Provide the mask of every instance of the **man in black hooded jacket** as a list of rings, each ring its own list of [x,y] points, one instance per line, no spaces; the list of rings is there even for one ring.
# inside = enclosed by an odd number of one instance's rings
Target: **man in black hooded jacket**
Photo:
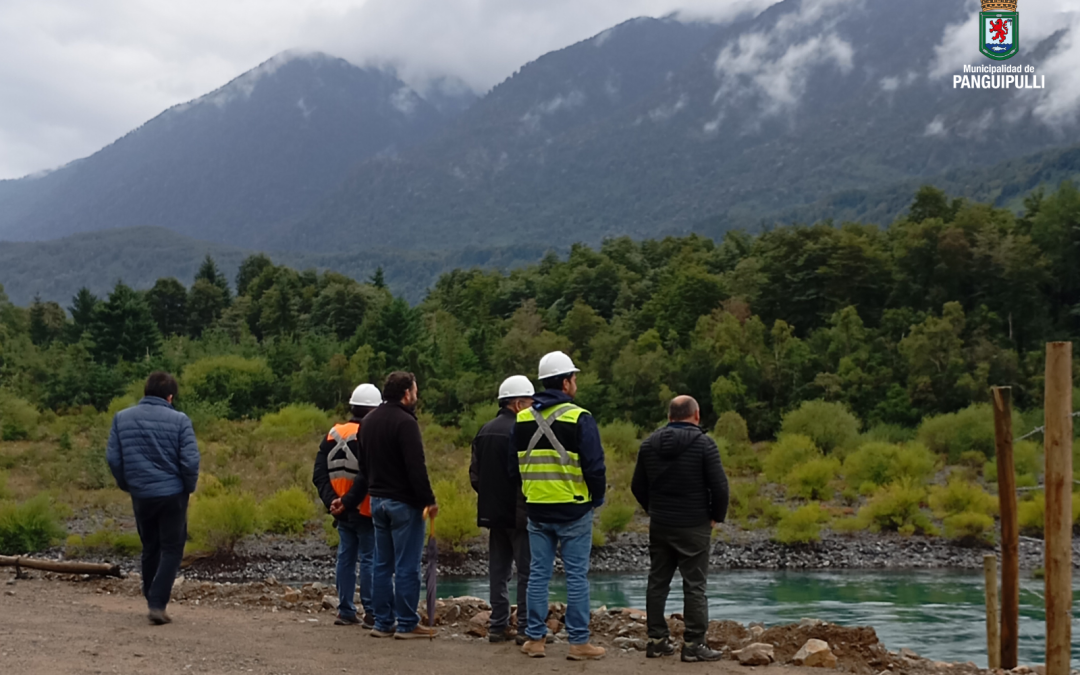
[[[688,396],[677,396],[669,404],[669,424],[642,442],[631,486],[633,494],[650,517],[650,568],[646,598],[648,636],[647,657],[654,658],[675,653],[665,616],[666,602],[676,567],[683,576],[685,632],[681,660],[686,662],[715,661],[721,658],[720,652],[709,649],[705,643],[708,618],[706,587],[712,526],[725,520],[729,496],[728,485],[716,444],[700,428],[700,409],[696,400]]]

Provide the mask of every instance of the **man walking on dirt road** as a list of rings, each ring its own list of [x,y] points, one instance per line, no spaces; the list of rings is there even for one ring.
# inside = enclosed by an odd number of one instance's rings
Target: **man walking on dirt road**
[[[153,372],[144,386],[144,397],[137,404],[114,415],[107,447],[107,462],[119,488],[130,494],[138,532],[142,543],[141,566],[143,594],[147,601],[151,625],[162,625],[172,622],[166,610],[183,555],[187,534],[187,512],[189,497],[196,489],[199,471],[200,457],[191,421],[186,415],[174,409],[172,403],[178,392],[178,384],[174,377],[164,372]]]
[[[515,565],[517,572],[517,590],[518,644],[523,644],[527,619],[527,592],[530,564],[530,553],[525,502],[520,483],[509,476],[509,466],[517,461],[510,448],[512,434],[517,414],[532,405],[535,390],[527,376],[516,375],[508,378],[500,385],[498,394],[499,410],[496,417],[482,427],[473,440],[470,468],[470,482],[477,495],[477,526],[489,528],[489,599],[491,606],[489,641],[493,643],[503,642],[516,636],[509,632],[510,608],[508,585]]]
[[[572,660],[600,659],[606,651],[589,643],[590,593],[588,576],[592,544],[593,510],[603,504],[606,482],[604,454],[595,420],[590,413],[572,402],[577,392],[576,368],[569,356],[562,352],[552,352],[541,358],[538,377],[546,390],[534,395],[534,405],[518,413],[513,433],[513,445],[518,461],[512,465],[513,476],[520,477],[527,507],[531,562],[528,590],[528,624],[522,652],[531,657],[544,657],[547,630],[548,594],[557,547],[561,552],[567,582],[567,605],[565,622],[570,644],[568,658]]]
[[[685,662],[718,661],[723,655],[707,647],[705,640],[708,621],[706,586],[713,525],[724,521],[728,505],[728,485],[717,446],[700,428],[700,409],[696,400],[688,396],[678,396],[669,403],[669,424],[642,441],[631,485],[632,493],[650,517],[650,552],[651,566],[647,584],[646,602],[648,634],[647,657],[654,658],[674,654],[665,615],[667,598],[674,573],[677,567],[683,579],[685,632],[681,660]]]
[[[388,376],[383,389],[383,404],[365,417],[360,433],[360,475],[346,495],[332,503],[331,513],[352,512],[358,508],[366,495],[370,494],[372,519],[375,527],[376,553],[373,600],[375,612],[375,626],[371,633],[372,637],[405,639],[434,637],[435,629],[421,625],[417,610],[421,577],[420,570],[424,541],[424,512],[435,518],[438,509],[427,472],[422,438],[415,411],[418,395],[416,379],[412,373],[394,372]]]

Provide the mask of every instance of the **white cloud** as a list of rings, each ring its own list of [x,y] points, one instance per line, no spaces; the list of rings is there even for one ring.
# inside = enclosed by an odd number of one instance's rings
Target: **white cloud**
[[[528,131],[534,131],[538,128],[543,117],[551,115],[563,110],[568,110],[581,106],[585,100],[584,94],[578,90],[574,90],[565,95],[559,94],[547,101],[533,106],[520,120]]]
[[[899,77],[890,76],[883,78],[880,82],[880,86],[883,91],[890,92],[894,92],[898,90],[901,82]]]
[[[655,122],[666,121],[685,108],[689,99],[685,94],[681,94],[675,102],[669,105],[662,105],[649,111],[648,115],[651,120]]]
[[[410,116],[414,113],[416,108],[420,103],[419,96],[411,89],[407,87],[402,87],[393,93],[390,98],[390,102],[393,107],[406,116]]]
[[[927,126],[924,133],[925,136],[938,137],[944,137],[947,133],[945,127],[944,117],[940,116],[936,116]]]

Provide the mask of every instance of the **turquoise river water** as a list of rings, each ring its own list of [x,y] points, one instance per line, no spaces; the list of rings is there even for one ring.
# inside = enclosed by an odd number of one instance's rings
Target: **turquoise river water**
[[[986,654],[984,580],[980,572],[931,571],[730,571],[712,574],[709,585],[710,619],[763,623],[767,626],[794,623],[807,616],[846,626],[873,626],[884,645],[892,651],[907,647],[928,658],[950,661],[972,661],[985,668]],[[1043,663],[1045,637],[1042,581],[1028,578],[1021,581],[1020,618],[1020,664]],[[591,599],[594,610],[600,606],[645,608],[646,575],[591,575]],[[469,595],[487,598],[487,579],[440,579],[438,590],[439,597]],[[682,611],[681,581],[676,574],[667,613]],[[551,601],[565,600],[565,579],[556,576],[552,583]],[[1074,626],[1073,663],[1080,661],[1080,631]]]

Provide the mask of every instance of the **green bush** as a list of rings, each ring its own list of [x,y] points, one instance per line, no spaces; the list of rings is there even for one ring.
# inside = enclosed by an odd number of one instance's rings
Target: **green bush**
[[[975,451],[982,453],[985,458],[993,458],[995,445],[993,410],[989,404],[976,404],[957,412],[935,416],[926,419],[920,426],[916,437],[933,452],[947,456],[949,463],[956,464],[964,452]],[[1014,413],[1014,428],[1019,428],[1020,424],[1019,413]]]
[[[436,521],[436,533],[440,542],[451,546],[456,550],[462,550],[465,542],[480,535],[480,531],[476,523],[476,496],[469,486],[467,477],[458,475],[455,480],[444,479],[436,481],[433,487],[439,509]]]
[[[274,374],[264,359],[250,359],[235,355],[224,355],[201,359],[186,366],[181,377],[181,401],[187,397],[210,403],[222,403],[226,405],[227,417],[231,419],[257,416],[266,406],[274,389]]]
[[[603,547],[607,545],[607,539],[603,532],[595,526],[592,531],[592,546],[595,548]]]
[[[990,541],[994,530],[994,518],[984,513],[966,511],[948,516],[943,521],[945,536],[951,539],[966,541]]]
[[[935,485],[930,488],[929,504],[936,517],[943,519],[947,517],[964,513],[976,513],[990,516],[998,511],[998,500],[976,484],[952,477],[945,486]]]
[[[260,522],[264,530],[272,533],[297,535],[303,533],[306,523],[314,517],[316,512],[312,499],[304,489],[295,486],[278,491],[263,501],[260,507]]]
[[[774,539],[779,543],[788,544],[804,544],[820,540],[821,525],[828,521],[828,514],[822,510],[819,503],[812,502],[788,512],[778,522]]]
[[[740,444],[734,445],[727,439],[720,437],[714,439],[718,447],[724,469],[728,476],[755,475],[762,471],[762,461],[760,456],[750,444]]]
[[[40,414],[32,404],[8,391],[0,389],[0,441],[13,441],[30,439],[36,435]]]
[[[36,552],[47,548],[55,541],[64,536],[65,532],[60,520],[60,516],[55,504],[46,494],[40,494],[20,504],[10,501],[0,502],[0,554],[9,555],[18,555]]]
[[[1017,520],[1021,532],[1031,535],[1042,535],[1044,530],[1046,505],[1044,493],[1038,491],[1031,500],[1019,502],[1017,510]]]
[[[318,434],[325,434],[332,425],[327,414],[315,406],[308,404],[291,404],[275,412],[264,415],[260,421],[257,435],[264,438],[281,439],[300,439],[312,437]]]
[[[722,413],[714,426],[714,436],[718,439],[724,439],[730,443],[733,448],[742,445],[750,445],[747,423],[743,417],[738,413],[734,411],[727,411]]]
[[[599,430],[603,447],[606,453],[615,459],[623,461],[635,461],[641,442],[638,429],[632,423],[624,421],[617,421],[600,426]]]
[[[748,529],[771,527],[777,523],[783,514],[783,509],[772,500],[760,493],[760,485],[756,482],[744,480],[736,480],[730,482],[729,520],[734,520]]]
[[[888,443],[873,442],[864,444],[844,459],[843,472],[847,483],[850,487],[871,492],[878,487],[891,483],[902,478],[908,478],[917,483],[924,483],[935,471],[937,459],[926,447],[918,443],[910,443],[902,446]]]
[[[459,442],[463,445],[467,445],[471,443],[482,426],[496,417],[499,407],[497,403],[491,403],[475,406],[469,409],[467,413],[462,415],[459,422],[460,432]]]
[[[862,434],[861,439],[863,443],[881,443],[900,444],[915,440],[915,430],[896,424],[877,424]]]
[[[926,497],[926,489],[909,479],[903,479],[880,488],[871,498],[869,502],[858,511],[857,520],[860,525],[873,531],[896,531],[906,534],[918,532],[930,534],[934,529],[928,517],[922,510],[922,504]]]
[[[9,492],[7,488],[7,483],[8,477],[5,471],[0,470],[0,501],[2,501],[10,498]]]
[[[1043,470],[1043,445],[1029,440],[1025,440],[1014,444],[1013,452],[1014,470],[1018,486],[1033,485],[1037,484],[1037,479]],[[997,483],[998,474],[996,458],[983,464],[983,477],[989,483]]]
[[[782,418],[781,433],[786,435],[797,434],[809,437],[820,450],[827,454],[837,450],[852,447],[858,442],[860,421],[841,404],[818,400],[804,401],[798,409],[786,413]]]
[[[137,532],[122,532],[111,523],[107,522],[105,526],[83,537],[75,534],[69,536],[66,541],[65,554],[68,558],[117,556],[124,557],[131,557],[139,554],[142,549],[141,541]]]
[[[254,497],[247,493],[223,493],[211,496],[207,494],[197,495],[193,498],[189,512],[189,537],[195,549],[210,552],[233,552],[236,544],[244,538],[257,532],[259,509]]]
[[[617,535],[625,530],[632,520],[635,512],[635,507],[623,500],[616,497],[608,500],[599,512],[599,528],[607,536]]]
[[[322,524],[326,542],[329,548],[335,549],[339,546],[340,540],[340,535],[335,525],[335,521],[334,517],[330,515],[326,515]]]
[[[821,452],[809,437],[803,435],[785,434],[772,444],[762,463],[765,476],[772,482],[781,482],[793,468],[808,461],[822,456]]]
[[[840,462],[835,457],[813,459],[797,466],[789,472],[784,481],[789,497],[799,497],[810,500],[831,500],[835,492],[831,484],[837,477],[840,471]]]

